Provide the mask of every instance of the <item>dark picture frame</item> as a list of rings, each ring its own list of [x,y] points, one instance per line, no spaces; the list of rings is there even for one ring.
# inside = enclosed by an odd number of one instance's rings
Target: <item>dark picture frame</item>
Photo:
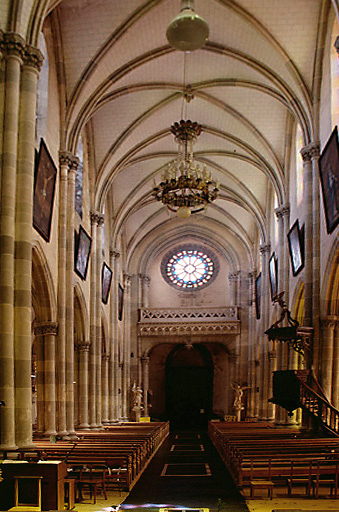
[[[119,282],[118,289],[118,320],[121,321],[122,321],[123,317],[123,313],[124,297],[124,290],[120,283]]]
[[[110,290],[111,286],[112,276],[112,271],[104,261],[102,268],[102,302],[107,305]]]
[[[50,235],[56,183],[57,169],[55,164],[43,139],[41,139],[39,151],[35,151],[35,173],[34,182],[33,205],[33,226],[46,242],[50,242]]]
[[[300,228],[299,224],[299,220],[297,219],[287,234],[289,249],[291,263],[293,276],[296,276],[304,267],[305,254],[304,253],[304,230]]]
[[[275,253],[274,251],[269,261],[269,276],[270,284],[271,298],[272,302],[277,296],[278,292],[278,265],[277,258]]]
[[[339,154],[338,129],[336,125],[319,158],[319,169],[324,207],[326,223],[327,233],[331,234],[338,224],[339,222]]]
[[[260,272],[255,281],[255,302],[256,314],[256,318],[259,320],[261,316],[261,306],[262,286],[262,273]]]
[[[92,240],[80,224],[79,233],[76,238],[75,251],[75,265],[74,269],[77,274],[81,279],[86,280],[86,278],[88,267],[91,249]]]

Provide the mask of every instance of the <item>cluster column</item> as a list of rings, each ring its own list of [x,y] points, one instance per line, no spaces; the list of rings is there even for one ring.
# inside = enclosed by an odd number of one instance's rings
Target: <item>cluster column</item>
[[[110,305],[111,340],[111,359],[109,379],[110,384],[109,389],[109,414],[110,422],[113,423],[117,421],[120,416],[120,410],[119,399],[120,401],[119,389],[122,385],[119,385],[119,376],[120,370],[119,366],[118,339],[118,293],[119,271],[119,261],[120,253],[112,248],[110,251],[110,262],[113,274],[112,279],[112,287]]]
[[[267,408],[269,389],[269,371],[268,348],[268,344],[264,330],[268,324],[269,317],[268,312],[269,290],[268,275],[268,261],[271,248],[270,244],[260,246],[260,253],[262,257],[262,296],[261,311],[260,346],[260,383],[259,387],[260,399],[260,404],[259,419],[267,419],[268,412]]]
[[[15,430],[16,424],[14,386],[15,382],[14,369],[14,271],[15,219],[16,177],[20,92],[20,78],[22,61],[24,53],[24,41],[18,34],[1,34],[0,48],[4,57],[2,65],[4,75],[4,94],[5,100],[4,107],[2,139],[1,205],[0,234],[0,279],[2,292],[0,296],[0,392],[1,400],[5,401],[5,406],[1,412],[1,448],[12,449],[16,448]]]
[[[128,409],[130,393],[131,389],[130,382],[130,331],[131,328],[130,323],[131,306],[130,308],[131,294],[131,275],[126,273],[124,275],[124,329],[123,350],[124,354],[123,369],[123,376],[122,399],[122,418],[126,420],[128,419]]]
[[[88,415],[88,369],[89,371],[88,357],[90,349],[90,341],[84,341],[75,345],[79,353],[79,387],[78,385],[79,393],[78,401],[79,407],[79,428],[87,430],[89,428]]]
[[[143,357],[141,358],[142,370],[142,386],[144,394],[144,408],[143,415],[148,417],[149,413],[148,395],[149,391],[149,366],[150,358],[148,357]]]
[[[308,147],[301,148],[301,155],[303,160],[304,178],[305,191],[304,195],[305,201],[305,275],[304,281],[305,285],[305,313],[304,324],[307,328],[312,326],[312,296],[313,266],[312,257],[313,259],[313,202],[312,198],[313,194],[312,171],[311,154]]]

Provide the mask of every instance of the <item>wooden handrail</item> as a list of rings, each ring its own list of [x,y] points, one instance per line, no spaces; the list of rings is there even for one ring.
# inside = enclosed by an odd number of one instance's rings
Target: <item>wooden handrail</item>
[[[306,383],[300,379],[300,402],[303,408],[312,413],[331,434],[339,437],[339,411],[323,397],[320,395]]]

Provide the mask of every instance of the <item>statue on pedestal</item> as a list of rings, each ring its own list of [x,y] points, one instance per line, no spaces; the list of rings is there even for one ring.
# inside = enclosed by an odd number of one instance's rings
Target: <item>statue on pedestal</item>
[[[235,397],[234,401],[233,406],[236,412],[236,421],[241,421],[241,411],[245,408],[242,402],[243,393],[245,389],[250,389],[250,386],[242,386],[236,383],[234,383],[233,385],[232,383],[232,387],[235,392]]]
[[[135,421],[138,423],[141,415],[141,411],[143,410],[142,403],[142,398],[143,392],[140,386],[138,384],[136,387],[135,381],[132,388],[133,396],[133,407],[132,409],[135,415]]]

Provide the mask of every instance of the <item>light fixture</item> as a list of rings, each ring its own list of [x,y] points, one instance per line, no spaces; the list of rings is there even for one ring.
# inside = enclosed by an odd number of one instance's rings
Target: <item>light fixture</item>
[[[174,135],[179,147],[179,153],[178,158],[169,164],[167,170],[163,172],[161,182],[157,187],[154,182],[153,194],[157,201],[161,201],[171,211],[176,213],[179,218],[188,218],[191,214],[200,212],[206,208],[206,206],[217,198],[219,190],[219,182],[212,180],[211,172],[208,172],[205,165],[202,169],[199,164],[194,162],[193,151],[193,145],[202,131],[201,125],[196,122],[182,120],[179,122],[175,122],[171,127],[171,131]]]
[[[209,35],[209,27],[206,21],[194,11],[194,0],[181,0],[181,11],[170,23],[167,29],[166,34],[169,44],[177,50],[189,52],[199,49],[206,43]]]

